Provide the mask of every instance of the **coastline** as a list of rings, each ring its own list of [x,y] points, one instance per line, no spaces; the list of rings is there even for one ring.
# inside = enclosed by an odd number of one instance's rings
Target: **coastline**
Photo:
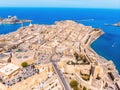
[[[63,66],[65,70],[67,70],[67,67],[64,67],[64,66],[66,62],[66,66],[68,65],[69,67],[68,69],[72,68],[79,67],[84,68],[83,71],[79,68],[81,70],[74,71],[74,69],[72,70],[75,75],[80,74],[81,76],[80,72],[85,73],[83,74],[88,73],[89,76],[90,74],[90,78],[88,81],[86,85],[88,85],[89,84],[91,88],[97,88],[93,90],[99,90],[101,89],[98,87],[105,88],[103,84],[108,83],[108,85],[113,86],[111,87],[116,87],[116,83],[119,84],[120,77],[116,68],[112,61],[109,61],[97,54],[90,46],[94,41],[102,35],[105,33],[100,29],[94,28],[90,26],[86,26],[70,20],[65,20],[67,21],[58,21],[54,23],[56,24],[50,25],[42,25],[32,24],[29,26],[19,28],[17,31],[10,33],[6,35],[0,35],[0,53],[3,54],[8,53],[12,53],[11,56],[11,63],[13,63],[18,66],[22,66],[21,65],[18,61],[22,58],[20,57],[26,58],[25,53],[29,53],[27,57],[35,57],[34,61],[32,61],[28,64],[35,64],[39,63],[40,65],[44,65],[49,64],[53,62],[64,64],[60,67],[62,72],[62,68]],[[76,59],[74,55],[76,53],[81,57],[80,62]],[[72,64],[67,64],[67,61],[72,61],[77,63]],[[101,85],[98,86],[93,84],[94,82],[95,81]],[[63,71],[63,75],[66,72],[66,71]],[[84,59],[82,59],[82,56],[84,56]],[[98,74],[100,75],[98,80]],[[81,79],[78,75],[77,77]],[[83,83],[85,82],[82,79]],[[69,69],[68,71],[70,74]]]
[[[85,50],[87,48],[91,53],[94,53],[94,55],[97,59],[98,57],[100,61],[97,63],[101,65],[105,63],[104,62],[110,61],[106,59],[98,54],[91,48],[91,44],[96,40],[102,35],[105,33],[101,30],[99,29],[93,28],[97,31],[98,30],[98,33],[94,34],[93,33],[93,37],[92,35],[88,40],[87,44],[84,44],[86,48],[84,48]],[[8,36],[11,34],[15,33],[19,31],[19,28],[17,31],[11,32],[7,34],[0,34],[0,37],[3,37],[7,35]],[[113,63],[114,68],[115,66],[113,62],[114,61],[109,60]],[[118,72],[117,68],[116,71]],[[82,51],[84,52],[86,50]],[[60,21],[63,22],[65,21]],[[28,27],[30,27],[29,25]],[[83,45],[82,49],[83,47],[84,47]],[[57,22],[56,21],[56,23],[57,23]],[[44,25],[43,24],[43,26],[44,26]],[[91,33],[91,32],[90,31],[90,33]],[[84,37],[85,37],[85,36],[84,35]],[[83,42],[84,42],[84,41],[83,40]],[[87,52],[85,52],[85,53],[86,53]],[[89,52],[88,51],[88,53],[89,53]],[[103,63],[102,64],[102,62],[103,62]]]
[[[94,55],[96,58],[99,58],[100,61],[97,63],[101,65],[104,64],[104,62],[107,62],[108,61],[109,62],[109,60],[106,59],[98,54],[91,48],[91,45],[94,41],[97,40],[99,37],[105,33],[102,30],[99,29],[96,29],[96,30],[98,30],[98,33],[95,34],[93,34],[93,37],[90,37],[90,40],[88,40],[89,42],[87,44],[84,44],[88,50],[90,51],[91,53],[94,53]],[[6,35],[9,36],[10,34],[15,33],[19,31],[19,29],[17,31],[11,32],[7,34],[0,34],[0,37],[3,37],[6,36]],[[117,67],[114,65],[113,61],[110,60],[112,62],[114,67]],[[64,21],[61,21],[61,22],[64,22]],[[117,68],[116,70],[118,72]],[[29,28],[30,26],[28,26]],[[44,25],[43,26],[44,26]],[[94,29],[95,29],[95,28]],[[85,36],[84,36],[85,37]],[[83,41],[84,42],[84,41]],[[84,51],[83,52],[84,52]],[[85,52],[86,53],[86,52]],[[88,52],[89,53],[89,52]],[[103,63],[102,63],[103,62]]]
[[[91,41],[88,47],[89,50],[90,48],[90,52],[91,51],[95,54],[97,58],[100,58],[98,59],[102,61],[98,63],[101,65],[102,65],[106,62],[111,62],[112,66],[115,68],[115,72],[117,72],[117,73],[120,77],[118,70],[117,71],[116,66],[112,60],[108,60],[102,56],[96,53],[98,52],[94,51],[95,50],[91,48],[91,44],[95,41],[100,37],[102,37],[100,36],[104,34],[105,33],[101,30],[102,31],[101,34],[100,34],[93,39]]]

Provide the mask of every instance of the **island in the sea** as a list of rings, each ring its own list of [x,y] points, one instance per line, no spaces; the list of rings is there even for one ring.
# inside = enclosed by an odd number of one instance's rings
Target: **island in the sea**
[[[115,26],[120,27],[120,22],[113,24],[103,24],[106,26]]]
[[[120,22],[119,22],[115,24],[112,25],[116,26],[120,26]]]
[[[82,25],[70,20],[66,20],[66,21],[55,22],[55,24],[53,25],[33,25],[22,27],[16,31],[5,35],[0,35],[0,90],[120,90],[120,77],[112,61],[104,59],[104,58],[100,56],[92,50],[90,46],[92,42],[105,33],[103,31],[99,29],[93,28],[90,26],[86,26]]]
[[[20,20],[16,17],[18,16],[9,16],[6,18],[0,18],[0,24],[14,24],[18,23],[31,22],[31,20]]]

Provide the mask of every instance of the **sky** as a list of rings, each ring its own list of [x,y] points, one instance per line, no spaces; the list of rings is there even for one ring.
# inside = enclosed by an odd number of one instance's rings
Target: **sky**
[[[119,8],[120,10],[120,0],[0,0],[0,7],[66,7],[77,8],[81,7],[79,8]]]

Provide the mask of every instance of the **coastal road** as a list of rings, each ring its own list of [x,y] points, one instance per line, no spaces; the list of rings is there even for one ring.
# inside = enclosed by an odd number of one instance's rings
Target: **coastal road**
[[[53,61],[51,61],[54,69],[58,76],[61,81],[62,84],[64,88],[64,90],[71,90],[71,88],[68,82],[67,83],[64,76],[59,69],[57,63]]]

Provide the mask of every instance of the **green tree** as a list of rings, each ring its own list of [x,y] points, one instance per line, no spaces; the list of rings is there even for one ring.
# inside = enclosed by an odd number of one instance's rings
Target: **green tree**
[[[78,87],[74,87],[73,90],[78,90]]]
[[[28,66],[28,63],[26,62],[22,62],[21,66],[24,67]]]
[[[79,57],[79,56],[77,52],[76,53],[75,51],[74,56],[76,59],[77,61]]]
[[[102,79],[101,78],[98,73],[96,79],[98,80]]]
[[[78,90],[78,82],[75,80],[71,80],[70,84],[71,88],[75,89],[73,90]]]
[[[84,85],[83,90],[87,90],[87,89]]]
[[[86,63],[87,62],[87,58],[86,57],[83,59],[83,63]]]
[[[82,77],[83,80],[88,81],[90,78],[91,77],[87,74],[83,74]]]

